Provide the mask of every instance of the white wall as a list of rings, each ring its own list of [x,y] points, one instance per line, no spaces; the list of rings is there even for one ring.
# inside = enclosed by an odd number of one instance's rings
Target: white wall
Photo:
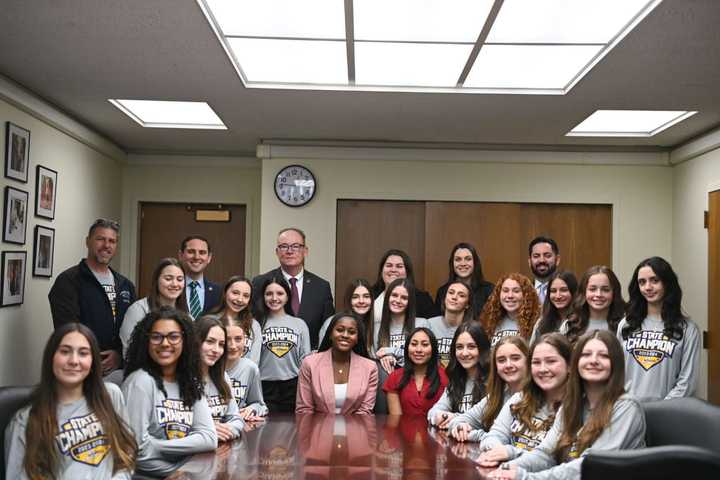
[[[0,99],[0,120],[2,124],[1,155],[4,173],[5,122],[10,121],[31,131],[29,180],[26,184],[0,177],[0,187],[4,191],[6,184],[29,192],[28,220],[25,246],[3,243],[0,250],[21,250],[27,252],[27,262],[24,305],[0,308],[0,385],[33,384],[39,380],[41,355],[44,345],[52,330],[52,323],[47,296],[55,277],[66,268],[77,263],[86,253],[84,241],[89,225],[98,217],[120,219],[121,166],[108,155],[100,153],[45,122]],[[58,172],[56,217],[53,221],[34,217],[35,193],[35,173],[38,163]],[[34,225],[43,225],[55,229],[55,254],[52,278],[32,278],[32,257]]]
[[[140,202],[174,202],[246,204],[246,275],[256,274],[258,269],[260,210],[260,162],[254,158],[205,157],[195,156],[130,155],[123,171],[122,209],[124,254],[122,258],[122,271],[136,282],[137,278],[138,206]]]

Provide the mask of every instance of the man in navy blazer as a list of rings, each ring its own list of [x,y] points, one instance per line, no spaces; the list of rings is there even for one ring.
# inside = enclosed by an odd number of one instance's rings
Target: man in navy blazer
[[[317,349],[319,331],[325,319],[334,314],[334,307],[332,294],[329,283],[324,279],[304,269],[304,263],[308,250],[305,233],[298,228],[290,227],[280,231],[277,239],[276,254],[280,263],[280,267],[255,277],[253,281],[253,293],[258,301],[262,301],[260,289],[264,281],[273,275],[282,275],[291,287],[291,292],[297,292],[298,298],[294,303],[292,298],[287,300],[295,316],[304,320],[308,325],[312,349]]]
[[[186,269],[186,296],[188,304],[188,311],[194,319],[209,311],[221,302],[222,287],[204,277],[204,271],[212,260],[212,252],[208,239],[198,235],[192,235],[185,238],[181,243],[178,258],[184,265]]]

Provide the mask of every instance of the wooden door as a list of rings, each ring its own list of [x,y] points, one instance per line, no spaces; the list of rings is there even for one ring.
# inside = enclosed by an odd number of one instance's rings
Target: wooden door
[[[708,342],[705,346],[708,350],[708,382],[707,389],[709,401],[720,406],[720,342],[718,338],[720,334],[720,295],[715,294],[720,288],[720,190],[709,193],[708,232]]]
[[[139,216],[138,291],[139,298],[147,295],[150,289],[152,272],[160,259],[166,257],[177,257],[182,239],[190,235],[200,235],[208,239],[211,245],[213,257],[204,275],[213,281],[222,285],[232,275],[245,274],[245,249],[246,209],[244,205],[219,205],[160,203],[141,202]],[[211,221],[196,221],[196,213],[197,209],[218,210],[226,210],[230,212],[230,222]]]

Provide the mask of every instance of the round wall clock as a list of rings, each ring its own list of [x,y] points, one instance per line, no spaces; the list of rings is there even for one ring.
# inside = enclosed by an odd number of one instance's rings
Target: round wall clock
[[[284,204],[291,207],[299,207],[305,205],[314,197],[316,190],[316,181],[314,176],[310,170],[305,167],[298,165],[291,165],[284,168],[275,176],[274,189],[277,198]]]

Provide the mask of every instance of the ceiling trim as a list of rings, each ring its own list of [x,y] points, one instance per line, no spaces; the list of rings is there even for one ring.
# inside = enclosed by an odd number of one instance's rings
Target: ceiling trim
[[[53,105],[18,84],[9,78],[0,74],[0,98],[21,110],[102,154],[120,162],[126,162],[127,153],[114,143],[66,114]]]
[[[685,162],[716,149],[720,148],[720,127],[713,130],[690,141],[674,149],[670,153],[669,158],[671,165],[676,165]]]
[[[221,156],[213,155],[189,155],[168,153],[166,154],[129,154],[126,163],[131,166],[177,166],[189,168],[195,167],[199,168],[214,167],[229,167],[257,169],[261,167],[260,159],[250,156],[235,156],[225,155]]]

